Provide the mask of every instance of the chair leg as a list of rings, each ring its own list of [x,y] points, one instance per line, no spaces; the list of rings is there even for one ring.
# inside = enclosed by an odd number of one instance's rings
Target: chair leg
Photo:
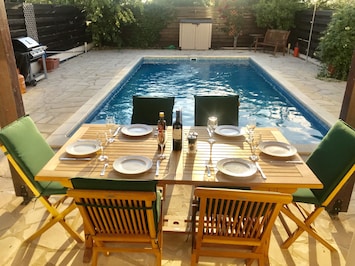
[[[304,221],[306,222],[303,222],[299,219],[289,210],[285,207],[284,206],[281,210],[282,214],[283,213],[287,216],[293,221],[295,222],[298,227],[284,242],[281,246],[281,248],[287,248],[305,231],[321,243],[331,251],[336,251],[336,249],[316,233],[310,226],[313,221],[323,209],[324,208],[319,208],[314,212],[310,215],[311,216]]]
[[[44,205],[50,213],[52,217],[47,223],[36,232],[24,241],[26,242],[30,242],[37,238],[54,225],[59,222],[67,231],[78,243],[82,243],[84,242],[80,235],[76,232],[66,223],[64,219],[66,215],[73,211],[75,208],[76,210],[76,205],[72,202],[63,212],[59,213],[56,209],[52,207],[48,200],[42,197],[41,196],[40,200]]]

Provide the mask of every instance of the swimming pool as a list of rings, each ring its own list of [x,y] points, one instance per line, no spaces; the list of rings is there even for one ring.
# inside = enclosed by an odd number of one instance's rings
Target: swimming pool
[[[133,69],[116,87],[96,109],[86,119],[85,123],[104,123],[106,115],[113,114],[119,124],[130,124],[132,109],[132,95],[165,96],[175,96],[175,108],[181,107],[183,111],[183,124],[189,126],[194,124],[194,94],[213,94],[224,95],[236,93],[240,95],[239,122],[241,127],[245,125],[247,117],[251,114],[257,116],[257,125],[261,127],[278,127],[292,144],[302,144],[318,143],[329,128],[314,114],[287,91],[272,77],[250,58],[231,59],[199,58],[188,59],[184,58],[165,59],[161,58],[143,58]]]

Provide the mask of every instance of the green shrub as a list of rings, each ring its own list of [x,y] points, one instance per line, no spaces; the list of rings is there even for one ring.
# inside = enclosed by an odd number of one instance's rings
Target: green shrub
[[[126,24],[122,24],[120,29],[122,41],[122,46],[127,47],[142,48],[146,48],[155,47],[160,38],[160,31],[165,28],[168,22],[174,17],[174,13],[173,8],[164,5],[160,5],[148,3],[144,5],[142,9],[132,9],[134,16],[136,20],[135,23]]]
[[[296,12],[304,8],[304,6],[299,1],[291,0],[260,0],[254,7],[256,14],[256,21],[258,26],[264,28],[284,30],[289,30],[294,27],[295,15]]]
[[[320,77],[329,77],[341,80],[346,80],[350,69],[352,55],[355,48],[355,4],[347,4],[334,13],[330,22],[323,36],[320,40],[316,55],[321,59],[323,66],[323,70],[319,74]]]

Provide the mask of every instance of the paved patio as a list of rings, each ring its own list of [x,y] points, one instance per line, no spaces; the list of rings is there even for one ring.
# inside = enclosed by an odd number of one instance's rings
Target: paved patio
[[[315,64],[289,55],[283,56],[279,53],[275,58],[272,54],[242,50],[190,51],[158,50],[103,50],[101,51],[91,51],[61,63],[59,68],[48,74],[48,79],[40,81],[36,87],[29,87],[23,98],[26,112],[34,119],[39,129],[53,147],[61,146],[65,142],[67,133],[99,102],[142,56],[185,56],[189,57],[204,56],[251,56],[293,93],[320,115],[322,120],[331,126],[339,115],[346,84],[345,82],[327,81],[315,79],[319,67]],[[26,206],[21,205],[22,199],[15,197],[6,160],[0,154],[0,180],[1,184],[0,223],[0,264],[5,265],[87,265],[82,263],[83,247],[72,240],[58,224],[39,239],[28,245],[23,243],[24,239],[37,229],[39,222],[46,218],[43,207],[34,200]],[[353,195],[348,213],[339,213],[338,219],[332,219],[324,212],[315,226],[325,238],[338,249],[338,253],[332,253],[304,233],[288,250],[281,250],[279,246],[281,239],[285,239],[285,233],[278,220],[274,229],[270,249],[270,265],[345,265],[350,243],[355,229],[355,199]],[[189,265],[191,241],[183,234],[166,233],[164,237],[163,252],[163,265]],[[189,186],[173,186],[169,188],[170,206],[165,206],[167,215],[181,216],[189,206],[189,199],[192,192]],[[152,265],[153,258],[149,256],[113,254],[108,257],[100,256],[100,265]],[[243,265],[243,260],[219,259],[207,259],[203,258],[200,265]],[[82,231],[80,218],[74,215],[67,219],[74,223]]]

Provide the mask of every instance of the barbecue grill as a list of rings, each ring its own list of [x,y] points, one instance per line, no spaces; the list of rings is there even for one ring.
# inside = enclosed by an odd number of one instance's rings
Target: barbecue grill
[[[12,39],[13,47],[15,55],[17,67],[19,68],[19,72],[25,77],[26,84],[36,85],[39,80],[43,78],[47,78],[47,73],[45,61],[46,49],[48,47],[39,45],[39,43],[33,39],[29,37],[21,37]],[[43,69],[43,73],[35,74],[32,68],[31,64],[38,61],[37,60],[42,57]]]

